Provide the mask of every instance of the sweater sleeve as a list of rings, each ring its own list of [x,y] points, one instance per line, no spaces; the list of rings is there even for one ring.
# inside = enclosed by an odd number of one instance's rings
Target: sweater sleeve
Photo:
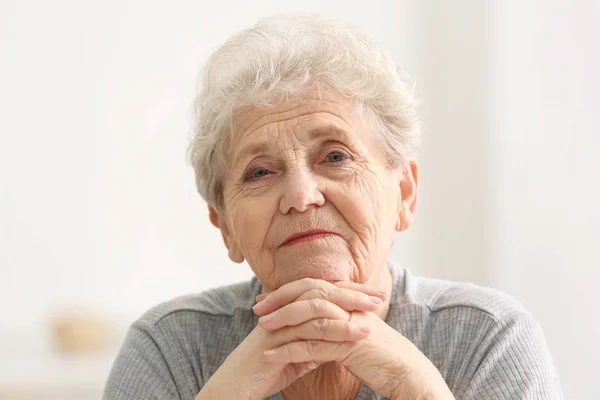
[[[123,345],[113,365],[104,389],[103,400],[182,400],[180,396],[171,371],[167,362],[158,345],[146,329],[135,324],[130,327]]]
[[[457,399],[506,400],[555,400],[562,399],[562,394],[556,371],[540,325],[530,314],[523,313],[512,317],[508,322],[498,324],[496,332],[489,332],[480,349],[480,357],[476,360],[478,364],[475,369],[475,373],[465,385],[465,391],[457,395]]]

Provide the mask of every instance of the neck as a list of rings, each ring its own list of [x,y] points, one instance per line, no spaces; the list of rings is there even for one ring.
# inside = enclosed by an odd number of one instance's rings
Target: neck
[[[336,362],[328,362],[315,370],[303,376],[282,391],[283,398],[286,400],[328,400],[332,399],[341,400],[355,400],[361,388],[361,382],[356,378],[342,366]]]

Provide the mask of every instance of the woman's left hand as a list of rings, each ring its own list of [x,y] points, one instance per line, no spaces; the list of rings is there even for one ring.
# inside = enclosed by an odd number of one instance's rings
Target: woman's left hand
[[[370,333],[367,339],[353,342],[299,341],[290,343],[275,349],[265,355],[266,361],[274,363],[292,363],[337,361],[360,380],[382,396],[392,399],[410,398],[429,399],[455,399],[438,370],[414,344],[387,324],[373,312],[348,311],[348,316],[351,321],[370,328]],[[294,325],[301,321],[321,318],[315,310],[290,306],[295,302],[318,298],[333,303],[343,309],[352,293],[353,283],[343,282],[332,284],[315,280],[319,287],[309,288],[304,285],[285,285],[267,296],[261,295],[261,307],[256,313],[261,316],[270,315],[268,324],[261,323],[264,329],[275,330]],[[298,315],[299,311],[307,315]]]

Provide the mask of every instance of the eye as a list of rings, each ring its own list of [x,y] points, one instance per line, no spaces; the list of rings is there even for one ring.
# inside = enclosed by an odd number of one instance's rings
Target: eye
[[[256,180],[261,178],[271,173],[269,170],[263,169],[254,169],[246,176],[246,180]]]
[[[335,163],[343,162],[344,161],[350,157],[348,155],[344,153],[339,151],[335,151],[328,154],[326,158],[328,162]]]

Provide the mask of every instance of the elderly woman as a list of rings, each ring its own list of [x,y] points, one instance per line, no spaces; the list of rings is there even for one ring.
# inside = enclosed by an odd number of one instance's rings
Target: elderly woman
[[[233,37],[210,57],[197,103],[198,121],[190,149],[198,190],[208,204],[210,222],[219,229],[231,260],[238,263],[246,261],[256,276],[250,281],[175,299],[153,308],[132,325],[105,387],[105,400],[132,399],[311,399],[556,399],[561,397],[556,374],[541,329],[532,316],[510,297],[492,289],[417,277],[387,260],[395,234],[411,227],[417,206],[418,167],[415,158],[420,133],[415,97],[386,52],[372,38],[343,24],[313,16],[283,16],[269,19]]]

